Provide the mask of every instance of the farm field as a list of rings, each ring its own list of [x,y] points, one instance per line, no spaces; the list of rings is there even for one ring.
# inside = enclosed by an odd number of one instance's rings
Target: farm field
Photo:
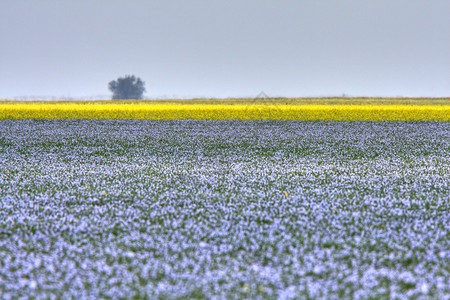
[[[368,122],[196,120],[30,120],[0,120],[0,295],[5,299],[33,295],[38,298],[58,298],[215,299],[404,298],[448,299],[450,294],[450,122]]]
[[[268,98],[266,99],[203,99],[181,100],[124,100],[102,101],[36,101],[32,102],[22,101],[0,101],[0,119],[132,119],[155,120],[192,119],[205,120],[294,120],[317,121],[450,121],[450,98],[436,98],[432,99],[420,98],[313,98]]]

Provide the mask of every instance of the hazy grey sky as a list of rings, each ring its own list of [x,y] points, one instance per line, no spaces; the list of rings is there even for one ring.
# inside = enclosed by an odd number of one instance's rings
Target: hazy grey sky
[[[148,98],[167,97],[227,97],[254,96],[261,91],[273,96],[320,96],[345,94],[356,96],[450,96],[450,0],[217,0],[0,0],[0,98],[23,96],[85,96],[108,95],[107,82],[129,73],[141,77],[146,83]]]

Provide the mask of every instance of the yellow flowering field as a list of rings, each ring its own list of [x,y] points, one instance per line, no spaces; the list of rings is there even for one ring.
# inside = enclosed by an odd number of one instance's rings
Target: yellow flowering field
[[[212,100],[203,102],[186,100],[169,102],[159,101],[134,101],[130,102],[120,101],[50,102],[30,102],[32,103],[7,101],[0,102],[0,119],[137,119],[160,120],[181,119],[214,120],[228,120],[232,119],[245,120],[299,120],[314,121],[318,120],[329,121],[450,121],[450,102],[442,101],[416,104],[399,100],[398,104],[392,101],[387,103],[382,101],[378,104],[373,101],[366,103],[360,101],[357,105],[347,101],[342,101],[342,104],[334,103],[321,104],[317,101],[313,104],[289,102],[262,102],[216,101]]]

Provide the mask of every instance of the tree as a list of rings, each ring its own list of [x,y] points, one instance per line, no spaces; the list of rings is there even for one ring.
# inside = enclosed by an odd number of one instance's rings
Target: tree
[[[138,77],[137,78],[133,75],[126,75],[125,77],[121,77],[116,80],[109,82],[109,89],[113,94],[112,99],[142,99],[144,91],[146,91],[145,86],[145,82]]]

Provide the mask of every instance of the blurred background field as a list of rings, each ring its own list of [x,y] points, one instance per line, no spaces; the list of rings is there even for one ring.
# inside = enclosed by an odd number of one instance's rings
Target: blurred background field
[[[39,100],[27,101],[0,99],[0,105],[5,104],[69,104],[77,103],[78,104],[170,104],[183,105],[187,104],[218,105],[308,105],[431,105],[435,106],[450,105],[450,97],[436,98],[407,98],[409,97],[393,98],[351,97],[332,97],[308,98],[259,97],[254,98],[226,98],[222,99],[212,98],[185,99],[151,100],[82,100]]]
[[[155,120],[191,119],[204,120],[285,120],[326,121],[450,121],[450,98],[244,98],[234,99],[202,99],[180,100],[108,100],[86,101],[12,101],[4,100],[0,102],[0,119],[132,119]]]

